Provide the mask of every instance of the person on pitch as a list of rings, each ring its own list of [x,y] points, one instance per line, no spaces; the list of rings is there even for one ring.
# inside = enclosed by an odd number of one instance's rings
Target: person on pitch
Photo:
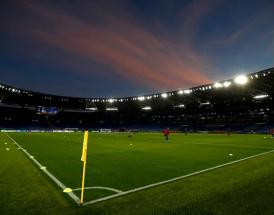
[[[169,128],[165,128],[163,131],[163,133],[165,137],[165,141],[166,143],[169,139],[170,132]]]

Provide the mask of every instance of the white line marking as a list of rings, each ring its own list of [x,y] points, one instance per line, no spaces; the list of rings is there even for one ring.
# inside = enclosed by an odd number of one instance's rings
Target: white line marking
[[[65,188],[63,191],[63,192],[68,193],[68,192],[72,192],[72,189],[70,188]]]
[[[95,186],[91,187],[85,187],[85,190],[94,189],[100,189],[107,190],[118,193],[123,193],[123,191],[113,188],[107,187],[98,186]],[[75,189],[71,190],[73,191],[82,190],[80,189],[82,188],[77,188]]]
[[[91,204],[93,204],[104,201],[114,198],[122,196],[133,193],[151,188],[161,185],[176,181],[181,179],[196,175],[207,172],[213,170],[223,167],[240,162],[246,160],[250,159],[267,154],[274,152],[274,150],[270,150],[270,151],[265,152],[251,156],[247,157],[234,161],[219,165],[206,169],[202,170],[192,173],[174,178],[156,183],[152,184],[137,188],[112,195],[94,200],[87,202],[83,204],[85,206]]]
[[[268,150],[273,149],[273,147],[269,147],[253,146],[240,145],[232,144],[221,144],[215,143],[217,144],[211,143],[183,143],[186,145],[198,145],[211,146],[230,147],[237,148],[252,149],[263,149]]]
[[[40,163],[30,154],[13,139],[9,134],[5,133],[7,137],[11,140],[30,158],[45,174],[53,181],[63,190],[66,188],[68,187],[66,186],[52,174]],[[75,201],[76,204],[80,205],[80,201],[78,197],[72,192],[68,192],[70,193],[66,193]]]

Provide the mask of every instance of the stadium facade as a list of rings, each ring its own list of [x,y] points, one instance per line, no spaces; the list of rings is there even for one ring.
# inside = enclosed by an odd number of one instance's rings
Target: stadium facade
[[[165,127],[169,127],[174,130],[187,131],[228,131],[226,130],[245,132],[266,132],[273,127],[274,117],[273,103],[274,85],[274,68],[239,76],[232,79],[195,87],[162,93],[140,96],[117,98],[80,98],[59,96],[34,92],[2,84],[0,86],[0,129],[49,129],[72,128],[82,129],[86,127],[96,130],[102,128],[109,128],[119,130],[160,130]]]

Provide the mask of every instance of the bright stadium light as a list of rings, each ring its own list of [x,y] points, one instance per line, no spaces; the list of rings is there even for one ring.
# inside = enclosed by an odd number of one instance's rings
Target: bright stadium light
[[[244,75],[240,75],[238,76],[234,79],[234,81],[235,83],[241,85],[245,85],[248,81],[248,77]]]
[[[113,103],[114,101],[114,99],[108,99],[109,104],[110,103]]]
[[[181,95],[185,92],[183,90],[179,90],[177,93],[180,95]]]
[[[163,98],[167,98],[168,96],[168,94],[166,93],[162,93],[161,96]]]
[[[231,82],[229,81],[225,81],[223,84],[224,87],[226,88],[230,86],[231,84]]]
[[[144,101],[145,99],[145,97],[143,96],[141,96],[139,97],[138,98],[139,101]]]
[[[107,111],[118,111],[118,108],[114,107],[112,108],[106,108]]]
[[[177,108],[185,108],[185,105],[183,104],[179,104],[173,107]]]
[[[99,110],[95,107],[87,107],[86,110],[95,111]]]
[[[192,91],[188,89],[189,90],[184,90],[185,95],[186,94],[190,94]]]
[[[210,102],[208,101],[206,102],[204,102],[200,103],[201,106],[206,105],[210,105]]]
[[[222,88],[223,86],[224,85],[218,82],[217,82],[212,86],[215,88]]]
[[[143,110],[151,110],[151,107],[150,106],[146,106],[141,109]]]
[[[269,95],[267,94],[259,94],[261,95],[257,95],[252,98],[256,99],[263,99],[269,97]]]

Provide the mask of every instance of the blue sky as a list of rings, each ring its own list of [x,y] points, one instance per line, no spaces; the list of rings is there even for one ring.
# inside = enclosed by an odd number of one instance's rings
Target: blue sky
[[[87,97],[140,95],[194,86],[232,77],[238,74],[253,72],[274,66],[274,1],[247,1],[209,0],[184,1],[180,0],[126,0],[108,1],[104,0],[96,1],[29,1],[7,1],[2,4],[0,11],[0,66],[1,82],[7,84],[36,91],[62,95]]]

